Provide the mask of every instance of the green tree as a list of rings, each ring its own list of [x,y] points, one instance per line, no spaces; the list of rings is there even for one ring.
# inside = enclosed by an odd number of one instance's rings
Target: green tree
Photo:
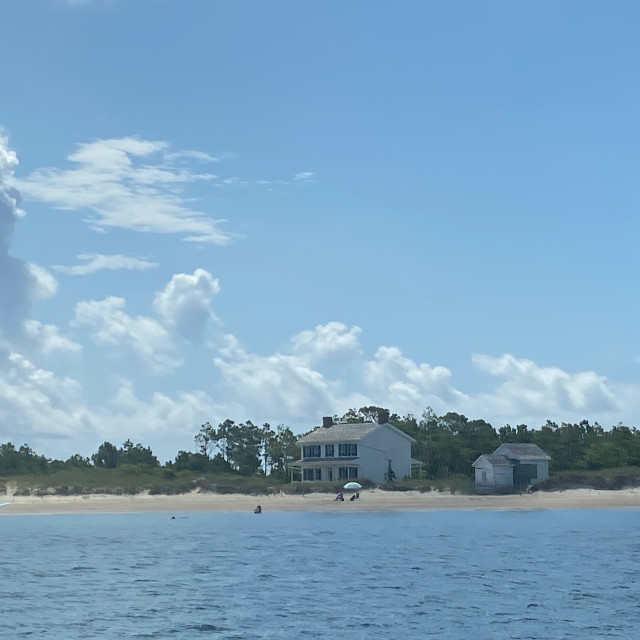
[[[118,450],[114,445],[107,441],[106,441],[100,445],[96,453],[93,454],[91,458],[95,466],[112,469],[116,468],[118,460]]]
[[[195,437],[195,441],[199,449],[199,452],[208,460],[213,449],[216,443],[216,432],[209,422],[205,422],[201,427],[199,431]]]
[[[274,434],[269,439],[266,444],[266,448],[270,463],[270,471],[272,475],[282,481],[286,481],[290,480],[289,468],[290,462],[294,460],[298,457],[300,452],[297,443],[298,437],[294,435],[290,428],[281,424],[276,427]]]
[[[154,455],[149,447],[145,447],[141,444],[133,445],[132,441],[129,438],[118,452],[118,466],[125,464],[130,465],[141,465],[153,467],[159,466],[159,462],[156,456]]]
[[[81,456],[80,454],[73,454],[64,462],[65,468],[86,468],[91,466],[91,462],[90,458]]]
[[[249,420],[244,423],[239,424],[235,424],[229,428],[226,434],[227,444],[227,460],[237,472],[243,475],[251,475],[257,472],[260,466],[260,447],[262,440],[261,430]]]

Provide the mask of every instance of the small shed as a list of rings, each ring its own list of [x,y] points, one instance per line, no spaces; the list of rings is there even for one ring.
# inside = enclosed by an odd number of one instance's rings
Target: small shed
[[[551,458],[537,445],[530,443],[504,443],[491,454],[483,454],[476,459],[473,464],[475,471],[475,482],[476,490],[487,493],[512,491],[525,489],[534,482],[547,478],[549,474],[548,465]]]

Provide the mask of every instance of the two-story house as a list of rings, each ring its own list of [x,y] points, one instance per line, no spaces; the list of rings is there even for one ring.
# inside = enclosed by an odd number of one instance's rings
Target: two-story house
[[[395,479],[400,480],[405,477],[410,477],[412,464],[411,449],[414,439],[389,423],[387,412],[381,412],[377,423],[372,422],[352,424],[333,423],[332,417],[323,417],[323,424],[299,439],[297,443],[301,449],[301,459],[293,464],[302,471],[302,481],[321,481],[326,482],[365,479],[381,483]]]

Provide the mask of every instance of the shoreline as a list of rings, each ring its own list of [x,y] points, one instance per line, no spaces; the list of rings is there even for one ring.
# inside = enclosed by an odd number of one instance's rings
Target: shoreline
[[[616,490],[574,489],[562,491],[501,495],[472,495],[411,491],[405,492],[383,491],[378,489],[361,491],[359,500],[349,501],[349,494],[345,495],[345,502],[335,502],[335,494],[317,493],[302,495],[279,494],[255,496],[240,494],[191,493],[176,495],[150,495],[146,493],[134,495],[119,495],[93,494],[77,496],[4,496],[0,498],[0,516],[38,514],[170,512],[207,511],[218,512],[251,512],[257,504],[261,504],[264,512],[311,511],[417,511],[469,509],[474,510],[524,510],[602,508],[640,508],[640,488]]]

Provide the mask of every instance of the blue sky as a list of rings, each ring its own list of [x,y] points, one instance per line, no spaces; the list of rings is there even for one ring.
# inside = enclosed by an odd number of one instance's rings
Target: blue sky
[[[501,424],[598,419],[603,425],[640,423],[640,348],[637,331],[638,137],[637,27],[640,9],[635,2],[454,2],[213,2],[209,0],[46,0],[3,6],[3,31],[0,180],[0,441],[25,442],[48,455],[90,454],[106,438],[118,445],[127,438],[150,446],[164,460],[193,447],[193,436],[203,421],[270,421],[302,433],[328,415],[371,403],[418,415],[427,406]]]

